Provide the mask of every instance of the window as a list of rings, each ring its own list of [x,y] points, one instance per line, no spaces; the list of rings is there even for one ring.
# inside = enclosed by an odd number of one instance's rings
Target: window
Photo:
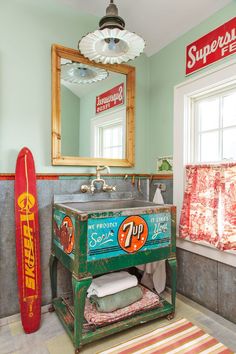
[[[99,150],[99,157],[108,158],[122,158],[122,122],[111,122],[110,124],[99,127],[98,136],[99,134],[98,142],[99,140],[98,152]]]
[[[235,212],[232,213],[236,206],[234,191],[236,167],[236,163],[230,164],[224,162],[236,162],[236,85],[221,89],[219,84],[210,94],[207,89],[199,95],[190,97],[191,105],[189,112],[190,127],[189,133],[193,138],[192,142],[189,147],[192,158],[191,164],[186,167],[186,186],[180,222],[180,237],[191,240],[195,242],[206,242],[222,250],[236,250],[235,233],[236,233],[235,220]]]
[[[176,86],[174,90],[174,140],[173,163],[174,180],[173,183],[173,202],[177,207],[177,231],[179,228],[179,223],[182,206],[185,187],[185,165],[190,164],[220,162],[225,159],[231,159],[236,160],[235,154],[236,150],[235,146],[236,126],[235,120],[236,104],[235,96],[236,92],[236,60],[231,60],[208,71],[202,74],[197,75]],[[177,239],[177,246],[191,252],[196,253],[229,265],[235,265],[235,251],[223,252],[213,248],[184,240]],[[211,149],[212,143],[215,143],[216,148]],[[213,121],[212,116],[218,117]],[[214,155],[216,150],[218,155]],[[211,136],[216,135],[215,139]]]
[[[192,98],[192,112],[190,112],[192,119],[192,131],[193,141],[191,145],[192,152],[190,152],[192,157],[191,162],[195,163],[210,162],[219,162],[227,160],[236,160],[236,88],[234,88],[211,94],[207,94],[197,98]]]
[[[115,111],[111,113],[110,112],[92,119],[91,129],[92,139],[92,147],[91,152],[92,156],[97,157],[106,158],[121,159],[125,158],[125,122],[126,110],[122,108],[121,110]]]

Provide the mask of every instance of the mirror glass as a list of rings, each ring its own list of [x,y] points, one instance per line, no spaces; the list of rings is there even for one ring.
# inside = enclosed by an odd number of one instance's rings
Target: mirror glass
[[[60,83],[61,91],[61,154],[67,156],[77,156],[97,158],[125,159],[125,154],[126,100],[126,75],[75,62],[71,62],[62,58],[61,61],[61,78]]]
[[[134,77],[135,71],[134,67],[126,65],[114,65],[94,64],[82,56],[78,51],[60,46],[54,45],[52,49],[52,164],[57,165],[90,165],[107,164],[111,166],[133,166],[134,162]]]

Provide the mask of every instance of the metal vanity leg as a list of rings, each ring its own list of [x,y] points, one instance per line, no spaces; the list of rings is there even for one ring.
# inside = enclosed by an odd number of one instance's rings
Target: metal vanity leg
[[[56,298],[57,296],[57,266],[58,260],[54,254],[52,253],[51,252],[49,264],[50,268],[50,277],[51,285],[52,299]],[[49,308],[49,311],[53,311],[53,304],[51,308]]]
[[[87,293],[87,290],[90,285],[92,281],[92,277],[88,278],[78,279],[74,273],[72,277],[72,282],[74,298],[74,345],[77,351],[77,353],[82,344],[82,331],[83,327],[84,313],[85,301]]]
[[[177,265],[176,258],[174,257],[172,258],[167,259],[168,264],[170,268],[171,278],[171,300],[173,307],[173,314],[170,314],[173,316],[169,316],[170,318],[170,319],[174,317],[175,310],[176,294],[176,271]]]

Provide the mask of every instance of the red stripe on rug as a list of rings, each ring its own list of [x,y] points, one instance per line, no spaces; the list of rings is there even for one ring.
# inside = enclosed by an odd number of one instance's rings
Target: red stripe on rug
[[[236,354],[216,339],[192,323],[185,319],[177,321],[170,325],[162,327],[160,327],[153,331],[129,340],[125,343],[119,344],[105,351],[99,352],[101,354],[110,354],[114,353],[125,354],[129,354],[141,352],[155,354],[167,354],[171,351],[177,349],[178,354],[199,354],[206,350],[210,353],[227,354]],[[165,342],[161,344],[164,339]]]
[[[154,337],[155,338],[149,339],[148,339],[145,341],[130,348],[120,352],[119,354],[126,354],[133,353],[134,349],[137,350],[139,350],[152,344],[156,343],[156,342],[167,338],[171,336],[181,332],[189,328],[193,327],[193,324],[189,322],[189,323],[182,325],[174,329],[172,329]]]
[[[214,338],[211,337],[208,341],[201,344],[198,343],[193,345],[193,346],[190,350],[185,352],[185,354],[198,354],[199,352],[204,350],[218,343],[218,341]]]
[[[174,344],[168,345],[168,344],[160,349],[160,350],[153,351],[152,354],[163,354],[168,352],[169,351],[179,347],[184,344],[191,341],[192,340],[196,339],[205,334],[206,333],[202,330],[199,330],[199,331],[192,334],[181,339],[176,341]]]

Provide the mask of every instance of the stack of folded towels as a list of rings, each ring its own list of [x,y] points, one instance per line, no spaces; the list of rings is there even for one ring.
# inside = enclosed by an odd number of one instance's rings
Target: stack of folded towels
[[[110,273],[99,277],[94,279],[89,287],[87,296],[90,300],[90,302],[95,304],[98,311],[101,312],[112,312],[116,310],[121,309],[134,303],[142,299],[143,295],[142,289],[138,285],[138,281],[136,276],[132,275],[125,271],[119,271],[121,272]]]

